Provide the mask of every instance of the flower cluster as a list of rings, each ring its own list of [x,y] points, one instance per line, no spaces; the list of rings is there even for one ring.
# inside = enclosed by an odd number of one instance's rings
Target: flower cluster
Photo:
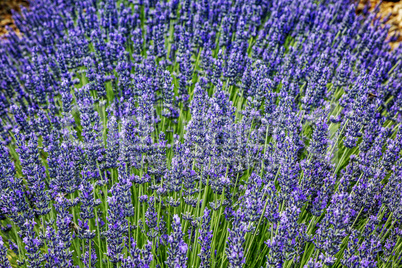
[[[356,4],[349,0],[298,1],[238,0],[103,0],[43,0],[30,2],[30,6],[12,14],[21,35],[10,31],[0,42],[0,267],[123,267],[127,268],[194,267],[400,267],[402,263],[402,128],[402,46],[391,51],[390,44],[397,36],[390,36],[386,18],[380,18],[378,5],[370,14],[368,5],[360,15],[356,15]]]

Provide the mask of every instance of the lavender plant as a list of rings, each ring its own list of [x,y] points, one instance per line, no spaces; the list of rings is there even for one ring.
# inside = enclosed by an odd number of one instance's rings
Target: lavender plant
[[[21,34],[10,31],[0,41],[0,267],[86,267],[90,268],[223,267],[402,267],[402,129],[402,46],[391,51],[389,43],[398,37],[388,35],[387,19],[379,17],[378,6],[370,14],[367,6],[361,15],[356,15],[356,4],[350,1],[230,0],[104,0],[30,1],[30,7],[12,15]]]

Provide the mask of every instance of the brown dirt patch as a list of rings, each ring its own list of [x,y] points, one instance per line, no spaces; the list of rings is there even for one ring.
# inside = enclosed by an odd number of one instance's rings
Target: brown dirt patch
[[[391,43],[391,47],[394,48],[402,41],[402,0],[384,0],[380,6],[380,15],[384,18],[390,15],[390,19],[386,22],[391,25],[389,32],[390,36],[399,33],[400,35],[396,42]],[[359,2],[358,11],[362,11],[364,7],[369,1],[370,7],[370,12],[374,9],[376,5],[380,3],[380,0],[362,0]]]
[[[2,35],[6,33],[7,32],[6,27],[7,25],[11,27],[14,30],[18,32],[18,30],[16,27],[12,18],[11,11],[13,9],[17,11],[20,11],[20,7],[21,5],[27,7],[29,5],[27,0],[0,0],[0,35]]]

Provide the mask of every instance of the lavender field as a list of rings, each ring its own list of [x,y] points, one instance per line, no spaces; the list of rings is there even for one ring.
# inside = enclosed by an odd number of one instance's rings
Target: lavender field
[[[10,30],[0,41],[0,267],[53,268],[81,267],[92,268],[179,268],[186,267],[241,268],[402,267],[402,45],[392,50],[389,44],[400,36],[388,34],[390,27],[378,13],[379,8],[356,15],[357,4],[348,0],[103,0],[34,0],[12,16],[21,35]]]

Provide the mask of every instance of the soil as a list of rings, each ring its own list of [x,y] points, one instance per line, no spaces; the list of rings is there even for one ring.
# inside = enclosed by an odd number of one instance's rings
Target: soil
[[[2,35],[6,33],[7,32],[6,27],[7,25],[11,27],[13,30],[18,32],[18,30],[15,25],[11,15],[11,10],[13,9],[19,11],[21,5],[27,7],[28,7],[28,0],[0,0],[0,35]]]
[[[384,18],[390,15],[389,20],[386,22],[391,25],[389,32],[389,36],[399,33],[399,39],[395,42],[391,43],[391,47],[394,48],[402,41],[402,0],[384,0],[380,6],[380,11],[379,13],[382,18]],[[381,2],[380,0],[360,0],[358,8],[357,9],[359,13],[369,1],[370,4],[370,12],[375,8],[375,6]]]

